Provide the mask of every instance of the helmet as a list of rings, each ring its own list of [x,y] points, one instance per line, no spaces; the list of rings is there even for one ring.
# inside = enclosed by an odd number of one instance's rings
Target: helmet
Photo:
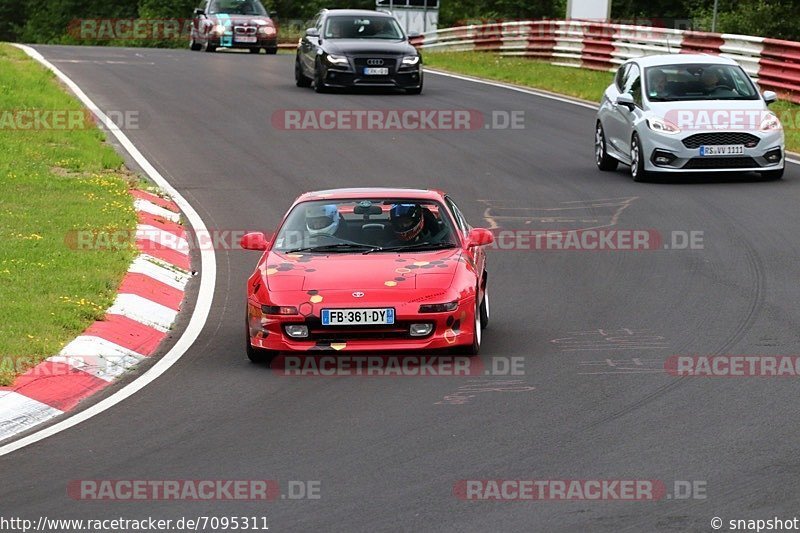
[[[339,227],[340,215],[336,206],[332,204],[326,205],[317,205],[306,208],[306,226],[309,234],[313,236],[322,235],[333,235]]]
[[[415,238],[422,231],[423,225],[423,220],[422,207],[418,204],[394,204],[390,210],[390,219],[392,227],[397,238],[403,241],[409,241]]]

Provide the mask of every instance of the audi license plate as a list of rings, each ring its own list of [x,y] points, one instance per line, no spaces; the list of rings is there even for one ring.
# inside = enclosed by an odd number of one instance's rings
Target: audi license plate
[[[732,155],[740,155],[744,154],[744,145],[741,144],[737,145],[720,145],[700,146],[700,155],[703,156]]]
[[[364,67],[364,75],[388,75],[389,71],[388,67]]]
[[[395,312],[393,308],[374,308],[372,309],[322,309],[321,313],[322,325],[327,326],[354,325],[390,325],[395,323]]]
[[[256,43],[257,41],[257,37],[255,36],[245,36],[235,35],[233,39],[237,42],[246,43]]]

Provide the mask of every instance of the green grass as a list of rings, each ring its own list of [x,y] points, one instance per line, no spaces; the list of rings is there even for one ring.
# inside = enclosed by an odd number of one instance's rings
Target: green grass
[[[128,188],[130,177],[124,168],[122,159],[105,140],[104,134],[91,124],[81,129],[16,129],[7,121],[0,121],[0,293],[0,385],[10,385],[15,374],[39,360],[55,354],[103,313],[112,302],[117,288],[135,253],[132,244],[116,250],[94,251],[78,250],[69,245],[71,232],[76,230],[135,229],[136,218]],[[60,86],[53,75],[16,48],[0,44],[0,113],[16,113],[20,110],[82,110],[81,104]]]
[[[800,153],[800,105],[785,101],[780,101],[771,105],[769,108],[779,116],[783,125],[786,139],[786,149],[795,152]]]
[[[479,52],[428,52],[424,56],[426,66],[438,69],[541,89],[598,103],[604,91],[613,79],[613,73],[566,67],[554,66],[547,62],[525,58],[503,57],[496,54]],[[787,101],[779,101],[769,107],[781,118],[784,125],[787,151],[800,152],[800,106]]]
[[[427,53],[423,51],[425,65],[429,67],[541,89],[592,101],[598,101],[613,78],[613,73],[574,68],[554,66],[546,62],[524,58],[506,57],[491,53],[475,52],[431,52]]]

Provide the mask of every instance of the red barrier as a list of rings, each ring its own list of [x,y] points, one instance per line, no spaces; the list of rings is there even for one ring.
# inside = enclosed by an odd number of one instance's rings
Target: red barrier
[[[796,42],[773,39],[768,38],[763,41],[764,48],[761,53],[761,58],[759,62],[759,84],[763,87],[775,90],[784,98],[795,103],[800,103],[800,43]]]
[[[432,50],[471,49],[478,51],[499,52],[505,55],[540,58],[589,69],[605,71],[613,70],[620,62],[633,57],[658,53],[702,53],[719,55],[725,49],[725,55],[741,62],[750,75],[757,76],[760,86],[778,92],[782,98],[800,104],[800,43],[775,39],[692,31],[681,31],[645,26],[622,25],[580,20],[539,20],[531,21],[497,22],[442,30],[411,39],[415,46]]]
[[[613,43],[615,31],[611,25],[605,24],[588,24],[584,32],[582,56],[582,60],[583,68],[606,71],[614,67],[612,60],[615,47]]]
[[[686,31],[683,36],[681,53],[702,53],[719,54],[722,46],[725,42],[720,34]]]

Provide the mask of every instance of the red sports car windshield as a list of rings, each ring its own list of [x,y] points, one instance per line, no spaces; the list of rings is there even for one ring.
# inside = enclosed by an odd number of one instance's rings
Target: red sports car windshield
[[[437,201],[405,199],[359,199],[355,200],[320,200],[300,203],[293,208],[278,233],[273,250],[280,252],[305,251],[356,253],[389,251],[398,252],[417,250],[424,247],[441,248],[458,246],[459,241],[450,218],[444,208]]]

